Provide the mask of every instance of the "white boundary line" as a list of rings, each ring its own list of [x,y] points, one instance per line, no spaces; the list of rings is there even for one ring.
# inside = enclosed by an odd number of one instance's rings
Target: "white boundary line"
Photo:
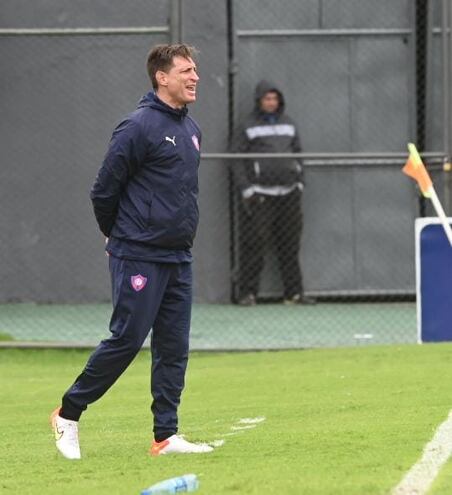
[[[251,425],[237,426],[232,426],[231,429],[232,431],[236,431],[243,430],[252,429],[256,427],[258,425],[254,424],[249,424]]]
[[[263,416],[258,416],[260,417],[250,418],[241,418],[238,422],[238,423],[243,424],[257,424],[262,422],[266,420],[267,419]]]
[[[416,464],[415,463],[398,485],[391,491],[392,495],[425,495],[437,476],[442,466],[452,454],[452,409],[447,418],[437,429],[433,438],[424,448],[423,455]]]
[[[253,418],[240,418],[237,422],[239,426],[232,425],[230,429],[230,432],[221,434],[222,437],[229,436],[244,433],[246,430],[253,429],[261,423],[267,419],[263,416]],[[224,438],[223,439],[215,440],[207,443],[213,447],[217,447],[222,446],[225,442]],[[217,423],[220,420],[216,420]]]

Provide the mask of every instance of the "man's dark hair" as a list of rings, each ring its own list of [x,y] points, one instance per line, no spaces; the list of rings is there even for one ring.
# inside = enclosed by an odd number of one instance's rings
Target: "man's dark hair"
[[[147,70],[154,89],[158,89],[158,84],[156,78],[156,71],[162,71],[167,72],[172,66],[174,57],[178,56],[187,59],[194,58],[196,51],[194,47],[184,44],[161,44],[155,46],[149,53],[147,59]]]

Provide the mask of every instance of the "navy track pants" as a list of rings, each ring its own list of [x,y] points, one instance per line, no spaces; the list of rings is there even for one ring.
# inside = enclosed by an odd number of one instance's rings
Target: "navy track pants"
[[[66,418],[77,420],[88,405],[101,397],[115,382],[128,366],[141,348],[152,327],[151,342],[152,363],[151,390],[153,400],[151,408],[154,416],[154,433],[157,438],[169,436],[177,432],[177,411],[184,384],[188,358],[192,295],[192,271],[190,263],[161,263],[125,260],[110,256],[109,261],[112,285],[113,312],[110,324],[111,337],[102,341],[90,357],[83,371],[64,395],[61,414]]]

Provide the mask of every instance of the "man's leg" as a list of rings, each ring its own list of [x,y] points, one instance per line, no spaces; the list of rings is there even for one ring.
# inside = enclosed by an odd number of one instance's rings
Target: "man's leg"
[[[297,294],[302,296],[302,278],[299,259],[302,225],[302,218],[300,194],[297,190],[288,195],[272,198],[273,204],[274,212],[273,234],[277,252],[278,261],[284,287],[284,298],[290,298]]]
[[[55,434],[57,447],[64,456],[70,459],[80,459],[80,450],[78,440],[78,419],[87,406],[98,399],[108,390],[127,367],[140,349],[152,325],[158,310],[169,275],[167,265],[121,260],[110,255],[110,268],[112,280],[113,303],[114,309],[110,324],[111,337],[101,342],[89,359],[83,371],[62,398],[62,407],[52,413],[51,421]]]
[[[154,322],[168,279],[169,274],[167,270],[162,270],[160,264],[123,260],[110,256],[109,260],[112,282],[113,302],[114,308],[110,324],[111,337],[102,341],[90,357],[84,369],[63,397],[60,415],[68,419],[77,420],[90,403],[96,402],[115,382],[128,366],[141,348]],[[142,288],[136,285],[141,280]],[[135,286],[132,277],[138,277],[135,281]]]
[[[245,298],[251,294],[256,296],[258,291],[260,274],[264,265],[264,256],[268,239],[267,238],[267,222],[265,214],[265,198],[258,195],[243,201],[242,221],[240,226],[240,247],[239,251],[240,273],[240,299]]]
[[[172,272],[168,282],[167,288],[154,324],[151,337],[152,366],[151,389],[153,400],[151,408],[154,415],[154,434],[157,442],[177,433],[178,427],[177,411],[185,381],[185,375],[188,359],[192,296],[192,268],[190,263],[171,264]]]
[[[192,296],[192,268],[191,263],[171,264],[171,273],[165,294],[153,327],[151,339],[152,363],[151,389],[153,400],[151,408],[154,416],[154,441],[150,451],[151,455],[156,455],[174,453],[205,453],[213,450],[210,446],[203,444],[193,444],[176,435],[178,428],[178,417],[177,412],[185,382],[185,375],[188,359]]]

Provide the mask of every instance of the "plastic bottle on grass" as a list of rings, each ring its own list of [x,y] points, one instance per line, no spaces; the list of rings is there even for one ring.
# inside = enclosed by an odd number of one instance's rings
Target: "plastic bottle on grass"
[[[163,495],[180,493],[185,492],[193,492],[199,488],[199,482],[197,476],[194,474],[187,474],[182,476],[164,480],[153,485],[142,491],[141,490],[141,495]]]

